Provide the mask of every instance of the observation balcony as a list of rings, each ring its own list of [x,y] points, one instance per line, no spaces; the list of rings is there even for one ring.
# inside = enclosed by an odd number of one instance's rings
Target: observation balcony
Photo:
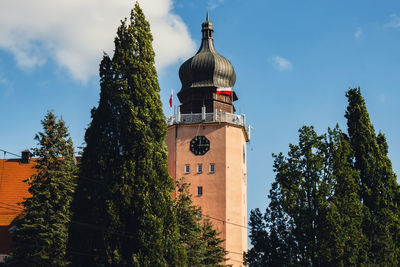
[[[243,114],[240,115],[236,114],[219,111],[214,110],[214,113],[205,113],[205,108],[203,108],[203,112],[201,113],[181,114],[178,107],[178,111],[177,115],[172,115],[167,118],[167,125],[170,126],[178,124],[187,124],[210,123],[227,123],[242,126],[245,131],[247,140],[248,142],[250,139],[250,132],[252,128],[251,126],[246,126],[245,115]]]

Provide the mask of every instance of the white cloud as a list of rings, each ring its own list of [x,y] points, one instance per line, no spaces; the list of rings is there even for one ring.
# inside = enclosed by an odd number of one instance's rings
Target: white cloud
[[[363,32],[361,28],[359,26],[359,29],[358,27],[354,33],[354,37],[355,39],[359,39],[363,34]]]
[[[390,20],[386,25],[385,23],[385,27],[394,28],[400,28],[400,17],[395,14],[393,14],[390,16]]]
[[[272,63],[274,67],[280,71],[286,71],[291,69],[292,67],[292,63],[288,60],[284,58],[278,56],[274,56],[272,59]]]
[[[209,0],[208,3],[208,8],[209,10],[213,10],[215,9],[225,1],[223,0]]]
[[[132,0],[57,0],[2,0],[0,4],[0,47],[13,53],[18,65],[23,68],[28,69],[46,64],[47,60],[52,59],[60,66],[67,69],[75,79],[84,82],[98,73],[98,66],[104,50],[111,55],[113,51],[113,40],[121,19],[128,17],[134,4]],[[195,50],[195,44],[189,34],[186,26],[179,16],[172,13],[172,0],[139,0],[147,18],[150,22],[154,39],[153,46],[156,53],[156,65],[159,70],[180,59],[184,59],[192,55]]]

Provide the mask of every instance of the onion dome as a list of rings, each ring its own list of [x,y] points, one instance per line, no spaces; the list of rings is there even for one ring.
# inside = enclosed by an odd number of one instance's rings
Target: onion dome
[[[178,94],[178,96],[189,90],[197,88],[216,88],[220,87],[229,88],[233,88],[236,81],[236,74],[232,65],[231,62],[217,52],[214,47],[213,38],[213,24],[209,20],[208,12],[207,14],[206,21],[202,23],[202,42],[200,48],[196,54],[181,65],[179,72],[179,76],[182,84],[181,90]]]

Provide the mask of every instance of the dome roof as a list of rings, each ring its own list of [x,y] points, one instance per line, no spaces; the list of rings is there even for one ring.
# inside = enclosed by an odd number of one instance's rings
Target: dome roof
[[[216,87],[233,87],[236,81],[236,74],[232,65],[231,62],[217,52],[214,47],[213,40],[213,24],[210,22],[207,14],[206,20],[202,25],[202,42],[200,48],[196,54],[181,65],[179,72],[179,76],[182,84],[182,88],[180,93],[189,89],[193,88]]]

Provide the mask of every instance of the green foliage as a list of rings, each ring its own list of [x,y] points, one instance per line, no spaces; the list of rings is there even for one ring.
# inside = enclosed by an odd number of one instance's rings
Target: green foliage
[[[177,192],[175,200],[175,207],[177,211],[178,225],[179,223],[180,242],[184,245],[187,255],[187,264],[194,267],[199,266],[223,266],[219,264],[226,260],[224,259],[227,253],[222,246],[223,241],[218,237],[219,233],[214,229],[211,222],[207,219],[203,219],[201,223],[201,208],[193,204],[192,197],[189,191],[190,184],[186,183],[184,177],[182,179],[176,182]]]
[[[219,233],[214,229],[212,224],[210,220],[206,218],[207,219],[203,219],[202,232],[202,239],[205,244],[205,253],[202,261],[200,266],[207,266],[209,267],[226,266],[220,263],[226,261],[225,256],[228,254],[222,246],[223,240],[218,237]]]
[[[275,155],[274,168],[276,177],[269,195],[270,203],[264,215],[257,209],[251,212],[250,221],[250,238],[253,246],[244,258],[252,266],[397,266],[399,262],[399,187],[388,156],[388,147],[383,133],[376,136],[359,89],[349,89],[347,93],[349,104],[345,115],[348,121],[348,136],[339,130],[338,126],[324,135],[317,135],[312,127],[302,127],[299,131],[299,145],[291,145],[287,157],[282,154]]]
[[[76,185],[76,166],[73,145],[66,127],[63,120],[56,120],[54,113],[48,112],[42,123],[44,131],[37,134],[34,139],[38,141],[38,147],[33,149],[34,155],[38,157],[34,166],[36,170],[35,174],[26,181],[29,185],[29,191],[32,196],[26,199],[23,203],[25,210],[22,218],[17,221],[15,230],[13,234],[13,250],[10,262],[10,266],[65,266],[69,264],[65,259],[66,251],[66,247],[68,240],[68,229],[71,218],[70,205],[72,200],[72,196]]]
[[[175,206],[177,213],[177,219],[179,227],[180,242],[185,248],[187,256],[187,262],[188,266],[203,266],[202,263],[206,250],[205,242],[202,238],[201,213],[201,208],[193,204],[192,197],[189,191],[189,184],[185,182],[184,177],[182,179],[176,182],[177,192],[175,200]]]
[[[366,242],[366,238],[362,231],[363,213],[363,207],[360,200],[359,191],[359,176],[357,171],[355,171],[352,165],[352,151],[347,136],[336,128],[332,131],[329,131],[329,172],[332,177],[333,186],[333,190],[329,195],[329,209],[326,215],[326,233],[328,237],[321,247],[320,252],[324,256],[322,263],[328,262],[332,266],[353,266],[366,264],[367,259]]]
[[[365,219],[363,223],[363,229],[369,240],[369,254],[372,264],[383,266],[397,266],[400,262],[400,245],[399,241],[400,231],[399,216],[400,212],[399,207],[399,187],[396,180],[396,176],[393,172],[391,162],[387,155],[388,151],[388,147],[384,135],[380,133],[376,136],[367,111],[364,100],[361,94],[360,88],[349,90],[346,95],[349,103],[346,114],[349,137],[354,153],[355,162],[354,167],[360,173],[361,195],[361,199],[365,206],[364,213]]]
[[[100,65],[100,83],[101,87],[99,107],[92,110],[92,120],[85,134],[86,147],[84,148],[77,190],[73,203],[74,219],[71,230],[70,253],[72,257],[73,266],[183,266],[187,262],[183,246],[179,242],[178,225],[171,195],[174,188],[173,181],[168,174],[167,153],[165,142],[167,127],[161,104],[156,70],[154,66],[154,54],[151,43],[152,37],[149,24],[137,2],[130,16],[130,23],[123,21],[118,29],[115,41],[115,50],[112,60],[105,54]]]

